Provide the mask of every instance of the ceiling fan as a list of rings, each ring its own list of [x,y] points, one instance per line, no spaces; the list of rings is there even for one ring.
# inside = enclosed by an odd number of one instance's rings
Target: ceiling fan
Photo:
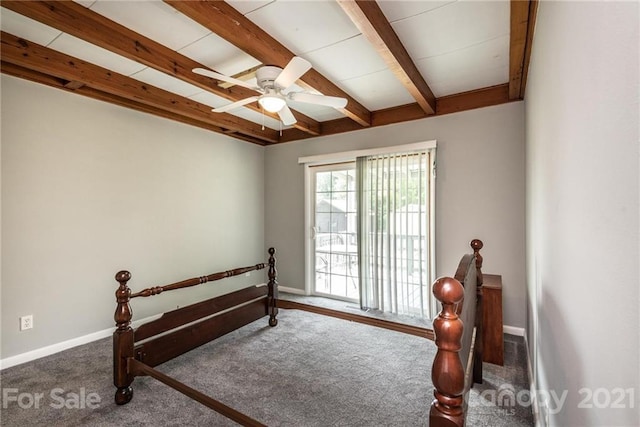
[[[227,76],[208,69],[200,68],[192,69],[194,73],[220,80],[257,91],[260,95],[243,99],[212,110],[214,112],[225,112],[256,101],[268,112],[277,113],[283,124],[287,126],[295,124],[297,120],[287,105],[288,100],[337,108],[344,108],[348,102],[345,98],[320,95],[304,92],[286,92],[299,78],[311,68],[311,64],[306,60],[300,57],[293,57],[284,69],[274,66],[263,66],[256,71],[257,87],[242,80]]]

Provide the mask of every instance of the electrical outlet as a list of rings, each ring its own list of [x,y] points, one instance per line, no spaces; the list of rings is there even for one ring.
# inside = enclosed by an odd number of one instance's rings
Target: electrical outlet
[[[20,317],[20,331],[28,330],[33,328],[33,315],[26,315],[28,316],[24,316]]]

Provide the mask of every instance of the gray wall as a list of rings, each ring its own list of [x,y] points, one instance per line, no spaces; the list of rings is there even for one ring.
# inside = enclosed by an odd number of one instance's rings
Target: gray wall
[[[639,291],[639,142],[638,125],[639,63],[638,2],[540,2],[526,96],[527,226],[528,340],[536,388],[544,393],[567,394],[566,402],[559,408],[552,403],[542,410],[541,425],[548,414],[550,426],[640,426]],[[620,409],[611,409],[607,397],[624,406]],[[629,387],[634,389],[635,402],[630,401]],[[594,408],[578,408],[581,401]],[[588,389],[597,394],[590,398]]]
[[[122,268],[133,273],[132,288],[139,289],[240,266],[251,265],[266,259],[264,236],[264,148],[213,133],[3,75],[2,80],[2,342],[1,357],[4,358],[112,327],[115,304],[115,273]],[[255,272],[249,277],[236,278],[141,301],[133,303],[134,317],[139,319],[204,297],[265,280],[264,274]],[[19,316],[34,314],[34,330],[19,332]]]
[[[525,327],[525,237],[524,114],[523,103],[519,102],[406,123],[268,147],[266,154],[266,243],[279,249],[279,284],[304,290],[304,167],[298,164],[298,157],[368,148],[388,146],[437,139],[436,228],[437,275],[452,275],[462,255],[470,251],[468,244],[473,237],[484,240],[485,272],[503,275],[504,324],[517,327]]]

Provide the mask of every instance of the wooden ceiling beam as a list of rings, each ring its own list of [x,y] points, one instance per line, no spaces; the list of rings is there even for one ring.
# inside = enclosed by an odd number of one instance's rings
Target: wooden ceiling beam
[[[510,31],[509,70],[509,98],[513,100],[517,99],[521,99],[521,91],[523,79],[525,53],[527,41],[527,35],[529,20],[529,0],[511,0],[510,5]]]
[[[97,90],[157,108],[169,112],[205,122],[224,129],[232,129],[249,136],[268,142],[277,142],[279,138],[276,131],[269,129],[262,130],[261,126],[257,124],[226,113],[211,113],[210,107],[192,100],[152,86],[114,72],[17,37],[2,31],[1,36],[2,60],[6,62],[69,81],[78,81]]]
[[[356,26],[369,41],[396,77],[413,97],[426,114],[434,114],[436,110],[436,100],[434,95],[394,30],[376,1],[366,0],[338,0],[338,3]]]
[[[69,92],[75,93],[75,89],[70,89],[67,85],[68,81],[63,79],[39,72],[23,67],[1,60],[0,65],[1,73],[43,84],[60,89],[63,89]]]
[[[284,68],[295,55],[283,45],[227,3],[223,1],[197,1],[163,0],[169,5],[204,26],[263,63]],[[369,126],[372,113],[332,82],[312,68],[302,76],[301,81],[310,87],[325,95],[346,98],[348,102],[346,107],[341,110],[345,115],[362,126]]]
[[[437,98],[437,104],[436,115],[443,115],[480,108],[497,105],[513,101],[509,96],[509,84],[505,84],[497,85],[446,96]]]
[[[225,129],[219,127],[214,125],[163,110],[127,99],[108,93],[97,90],[88,86],[84,85],[76,89],[71,89],[66,80],[3,61],[2,60],[1,65],[2,73],[23,79],[42,84],[55,88],[64,90],[71,93],[78,94],[94,99],[110,103],[142,112],[165,118],[218,133],[226,133]],[[244,135],[234,134],[234,138],[240,139],[249,142],[262,146],[266,145],[264,141]]]
[[[229,88],[218,87],[218,81],[192,73],[192,68],[209,68],[131,30],[75,2],[49,1],[3,1],[2,6],[21,14],[125,57],[153,68],[164,73],[178,78],[231,101],[235,101],[256,95],[255,91],[237,86]],[[294,115],[297,120],[295,127],[316,136],[320,133],[320,124],[315,120],[295,110]],[[263,114],[256,102],[244,106]],[[271,117],[279,121],[278,114],[263,112]]]
[[[520,90],[520,99],[524,99],[525,95],[528,72],[533,42],[533,39],[537,14],[538,0],[531,0],[529,4],[529,12],[526,43],[524,55],[524,59],[523,72]]]
[[[418,103],[413,103],[372,112],[372,127],[382,126],[425,118],[429,118],[468,110],[497,105],[514,101],[509,98],[509,83],[493,86],[443,97],[436,99],[436,115],[427,115]],[[337,119],[323,122],[323,136],[359,130],[357,125],[347,119]],[[295,129],[289,129],[284,131],[280,143],[312,138]]]

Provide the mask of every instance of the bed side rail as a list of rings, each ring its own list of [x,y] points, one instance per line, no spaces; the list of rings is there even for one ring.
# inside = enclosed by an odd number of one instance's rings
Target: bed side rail
[[[138,375],[148,375],[160,381],[191,398],[210,408],[243,426],[252,427],[266,427],[265,425],[254,419],[226,405],[221,402],[206,395],[197,390],[190,387],[134,359],[131,364],[132,369]]]

